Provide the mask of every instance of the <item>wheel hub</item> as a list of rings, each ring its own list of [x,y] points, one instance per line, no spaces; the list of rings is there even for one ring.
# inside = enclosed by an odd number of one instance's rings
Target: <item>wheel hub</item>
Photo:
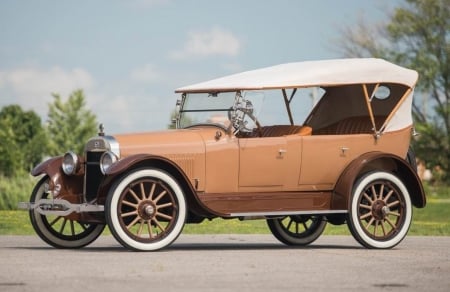
[[[380,200],[378,200],[374,202],[372,206],[372,213],[373,217],[377,220],[381,220],[385,218],[390,212],[390,208],[386,205],[384,201]]]
[[[143,203],[142,201],[138,208],[138,213],[141,218],[145,220],[149,220],[153,218],[156,212],[156,208],[154,204],[152,202],[148,201],[144,201]]]

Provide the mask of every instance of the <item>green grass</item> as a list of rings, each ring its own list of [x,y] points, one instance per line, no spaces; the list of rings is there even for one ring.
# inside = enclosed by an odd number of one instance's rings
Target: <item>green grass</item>
[[[413,221],[408,235],[445,236],[450,236],[450,200],[434,199],[430,199],[425,209],[418,209],[414,208]],[[240,221],[236,219],[227,220],[223,219],[214,219],[210,221],[206,220],[200,224],[187,224],[184,229],[183,233],[188,234],[269,234],[270,232],[266,224],[265,220],[256,220]],[[28,217],[28,212],[24,211],[8,211],[4,210],[0,212],[0,235],[28,235],[35,234]],[[335,226],[328,224],[324,234],[329,235],[350,235],[346,225]],[[103,234],[109,234],[108,230]]]
[[[413,221],[408,235],[445,236],[450,236],[450,187],[444,187],[433,189],[427,186],[426,190],[428,195],[427,200],[427,206],[422,209],[413,208]],[[256,220],[240,221],[236,219],[227,220],[223,219],[214,219],[210,221],[206,220],[200,224],[187,224],[184,229],[183,233],[188,234],[269,234],[270,232],[266,224],[265,220]],[[28,217],[28,212],[24,211],[10,210],[0,210],[0,235],[30,235],[35,234]],[[324,234],[331,235],[350,235],[346,225],[336,226],[328,224]],[[110,234],[107,229],[104,234]]]

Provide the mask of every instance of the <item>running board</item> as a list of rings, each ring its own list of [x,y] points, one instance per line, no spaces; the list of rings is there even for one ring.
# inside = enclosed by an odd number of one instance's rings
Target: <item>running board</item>
[[[309,210],[305,211],[285,211],[263,212],[251,212],[237,213],[233,213],[229,214],[229,217],[243,217],[244,219],[248,217],[248,218],[263,217],[263,218],[270,217],[282,216],[297,215],[316,215],[339,214],[344,214],[348,213],[348,210]]]

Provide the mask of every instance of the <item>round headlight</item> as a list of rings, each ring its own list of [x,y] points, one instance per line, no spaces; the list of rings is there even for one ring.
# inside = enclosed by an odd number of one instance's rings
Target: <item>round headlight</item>
[[[63,172],[67,175],[71,175],[75,174],[78,168],[78,165],[79,161],[78,157],[74,152],[70,151],[66,153],[65,153],[63,157],[62,166]]]
[[[108,168],[118,160],[117,156],[112,152],[108,151],[102,154],[100,161],[100,168],[102,173],[105,174]]]

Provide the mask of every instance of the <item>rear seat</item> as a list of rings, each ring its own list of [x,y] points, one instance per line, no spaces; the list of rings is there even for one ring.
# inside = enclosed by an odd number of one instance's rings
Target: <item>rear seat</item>
[[[371,121],[368,116],[360,116],[354,117],[347,118],[325,127],[320,129],[313,130],[313,135],[329,135],[352,134],[358,134],[373,133],[373,126]],[[376,126],[380,127],[385,120],[387,118],[382,116],[377,116],[375,119]]]

